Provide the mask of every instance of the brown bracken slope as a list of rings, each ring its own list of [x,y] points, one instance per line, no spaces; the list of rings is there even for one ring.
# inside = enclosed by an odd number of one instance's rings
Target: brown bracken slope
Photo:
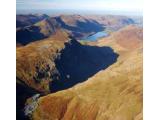
[[[112,65],[106,69],[102,70],[93,76],[88,79],[88,80],[69,89],[55,93],[53,93],[38,99],[38,106],[34,111],[32,115],[32,120],[142,120],[142,110],[143,106],[142,89],[142,53],[143,33],[142,29],[135,26],[129,26],[122,29],[117,32],[112,34],[110,37],[99,40],[96,44],[98,46],[109,46],[113,48],[119,55],[117,62]]]
[[[66,32],[59,29],[55,29],[55,34],[48,38],[40,41],[34,42],[24,46],[17,47],[17,102],[18,110],[21,110],[18,115],[22,115],[23,113],[24,103],[26,99],[37,93],[43,95],[65,89],[69,88],[81,82],[83,82],[95,74],[99,71],[107,68],[117,60],[118,54],[116,53],[109,47],[104,46],[104,47],[85,45],[81,44],[72,37],[67,34]],[[19,118],[22,119],[24,118]]]
[[[25,46],[19,47],[17,48],[16,53],[16,74],[18,83],[20,83],[22,82],[35,89],[42,92],[49,92],[48,84],[51,79],[52,75],[52,72],[56,71],[55,68],[54,60],[57,56],[58,51],[59,51],[64,48],[64,43],[68,41],[69,40],[68,36],[69,35],[64,32],[65,31],[57,30],[55,34],[49,38],[48,39],[35,42],[29,44]]]
[[[24,106],[27,98],[31,97],[32,96],[37,93],[46,94],[50,92],[49,85],[49,84],[52,80],[54,75],[56,74],[56,70],[54,60],[57,56],[59,51],[65,47],[64,43],[69,41],[68,35],[64,31],[57,29],[54,35],[53,35],[49,38],[35,42],[29,44],[25,46],[20,46],[16,48],[16,95],[17,115],[17,119],[20,120],[24,119],[23,120],[27,119],[24,115]]]

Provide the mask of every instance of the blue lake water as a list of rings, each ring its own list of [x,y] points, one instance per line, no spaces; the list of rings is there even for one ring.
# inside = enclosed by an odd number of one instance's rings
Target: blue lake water
[[[81,40],[91,41],[95,41],[99,39],[100,38],[102,38],[108,36],[107,32],[103,31],[99,32],[98,32],[90,36],[84,38]]]

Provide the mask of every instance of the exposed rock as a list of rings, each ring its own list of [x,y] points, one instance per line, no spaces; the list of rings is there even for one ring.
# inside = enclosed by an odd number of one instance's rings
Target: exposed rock
[[[35,94],[35,95],[28,99],[27,100],[24,110],[25,116],[31,116],[31,115],[33,112],[38,106],[38,99],[40,96],[40,94]]]

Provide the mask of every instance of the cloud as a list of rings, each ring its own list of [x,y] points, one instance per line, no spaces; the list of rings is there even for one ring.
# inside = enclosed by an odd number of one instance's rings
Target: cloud
[[[142,5],[143,7],[142,0],[17,0],[17,8],[26,9],[31,9],[29,8],[36,9],[68,9],[85,10],[127,10],[125,11],[129,10],[132,11],[137,10],[142,11]]]

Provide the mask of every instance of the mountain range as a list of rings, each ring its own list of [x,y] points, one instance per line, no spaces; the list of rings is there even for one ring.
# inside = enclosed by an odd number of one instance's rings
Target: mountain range
[[[84,37],[106,29],[110,31],[115,31],[125,26],[130,24],[134,24],[134,21],[130,18],[123,16],[96,16],[74,15],[66,15],[54,16],[40,15],[34,15],[30,14],[32,15],[17,15],[17,19],[16,38],[17,44],[18,46],[23,45],[25,45],[31,42],[39,40],[50,37],[51,34],[52,36],[55,32],[55,29],[62,29],[66,31],[67,33],[71,34],[74,38],[79,39],[83,38]]]
[[[16,74],[17,96],[17,119],[22,120],[28,119],[39,120],[142,120],[143,98],[142,86],[143,61],[143,27],[135,25],[134,20],[128,17],[122,16],[114,16],[110,15],[106,16],[96,15],[62,15],[58,16],[36,15],[17,15],[18,24],[16,30],[17,37],[16,60]],[[82,42],[81,38],[91,35],[100,31],[110,31],[110,35],[99,39],[96,41],[90,41]]]

